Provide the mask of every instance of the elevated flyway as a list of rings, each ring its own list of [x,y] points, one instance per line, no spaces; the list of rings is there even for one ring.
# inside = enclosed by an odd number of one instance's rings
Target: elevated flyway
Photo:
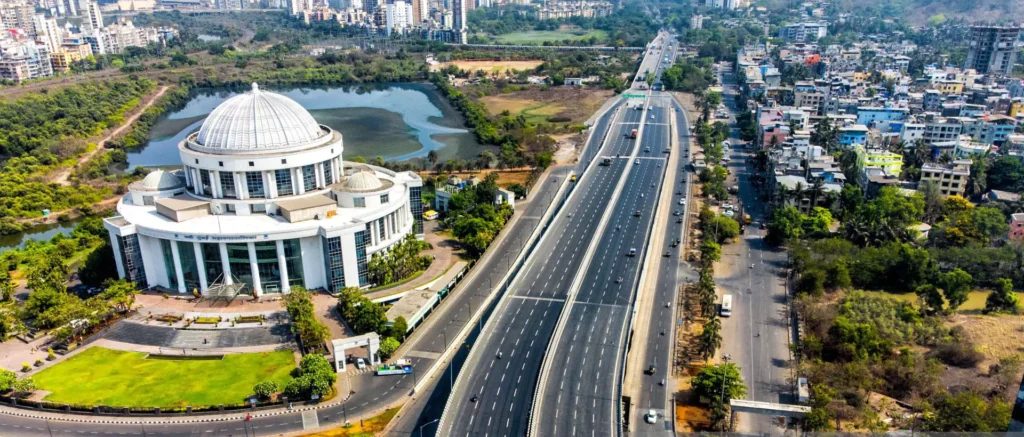
[[[571,292],[570,303],[549,346],[533,410],[530,436],[615,436],[619,425],[619,386],[626,335],[643,260],[648,248],[655,210],[669,154],[663,153],[669,144],[667,123],[672,113],[667,97],[651,97],[638,152],[621,195],[611,213],[610,222],[598,240],[592,257],[584,270],[581,283]],[[638,252],[633,256],[627,255],[634,249]]]
[[[625,181],[622,177],[628,165],[635,165],[624,159],[613,159],[610,166],[592,166],[583,174],[569,200],[548,230],[486,325],[480,339],[474,346],[447,402],[437,434],[447,436],[484,435],[523,435],[527,428],[536,382],[543,356],[565,302],[572,282],[581,267],[584,253],[597,234],[599,225],[605,217],[613,195]],[[642,124],[646,111],[622,109],[619,113],[599,154],[605,156],[636,154],[636,141],[628,136],[632,128]]]

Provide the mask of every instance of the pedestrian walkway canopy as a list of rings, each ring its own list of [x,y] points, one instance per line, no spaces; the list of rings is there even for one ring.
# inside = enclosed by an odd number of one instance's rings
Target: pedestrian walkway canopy
[[[802,418],[811,411],[811,407],[807,406],[783,404],[735,399],[730,399],[730,405],[733,413],[741,412],[759,414],[765,414],[775,416],[783,416],[791,418]]]

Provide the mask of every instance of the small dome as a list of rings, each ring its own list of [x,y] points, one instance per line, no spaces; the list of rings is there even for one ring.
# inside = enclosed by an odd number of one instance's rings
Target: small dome
[[[372,171],[364,170],[360,170],[347,177],[342,183],[342,187],[345,191],[356,192],[365,192],[378,190],[384,186],[382,182]]]
[[[141,187],[143,190],[150,191],[161,191],[179,188],[183,185],[180,179],[176,176],[167,171],[157,170],[150,173],[142,180]]]
[[[271,92],[261,91],[257,84],[253,83],[251,92],[233,97],[216,107],[205,120],[196,137],[195,143],[203,148],[226,154],[267,151],[275,151],[308,145],[327,134],[305,108],[290,98]]]

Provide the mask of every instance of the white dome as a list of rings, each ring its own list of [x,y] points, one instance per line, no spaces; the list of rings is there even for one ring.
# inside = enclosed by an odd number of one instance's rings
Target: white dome
[[[360,170],[347,177],[342,183],[342,187],[345,191],[354,192],[362,192],[375,191],[385,186],[382,182],[372,171]]]
[[[181,180],[176,176],[167,171],[157,170],[148,174],[142,181],[141,188],[147,191],[161,191],[179,188],[182,186]]]
[[[307,145],[327,134],[305,108],[289,98],[276,93],[261,91],[256,83],[252,83],[252,92],[236,96],[222,103],[207,117],[199,131],[195,141],[200,146],[215,152],[228,153],[272,151]]]

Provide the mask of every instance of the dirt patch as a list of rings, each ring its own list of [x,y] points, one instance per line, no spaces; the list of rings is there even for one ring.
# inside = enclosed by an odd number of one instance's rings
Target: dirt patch
[[[506,71],[514,72],[516,71],[533,70],[545,61],[539,60],[509,60],[505,61],[483,60],[456,60],[448,63],[440,64],[430,67],[433,72],[444,68],[449,65],[453,65],[464,71],[471,72],[482,70],[490,74],[497,73],[502,74]]]
[[[497,115],[507,110],[513,115],[522,114],[532,121],[539,123],[547,123],[548,119],[554,117],[567,124],[582,124],[593,114],[598,111],[605,101],[613,95],[613,91],[587,88],[565,87],[548,88],[543,90],[539,87],[531,87],[526,89],[509,93],[484,97],[480,99],[486,106],[488,111],[493,115]]]
[[[458,172],[442,173],[446,176],[454,175],[464,180],[474,176],[483,180],[489,173],[496,172],[498,175],[497,184],[502,187],[506,187],[513,183],[518,183],[524,186],[528,186],[533,173],[533,169],[520,169],[502,170],[491,169],[487,170],[479,170]],[[430,171],[422,171],[417,173],[423,178],[432,178],[438,176],[438,173]]]

